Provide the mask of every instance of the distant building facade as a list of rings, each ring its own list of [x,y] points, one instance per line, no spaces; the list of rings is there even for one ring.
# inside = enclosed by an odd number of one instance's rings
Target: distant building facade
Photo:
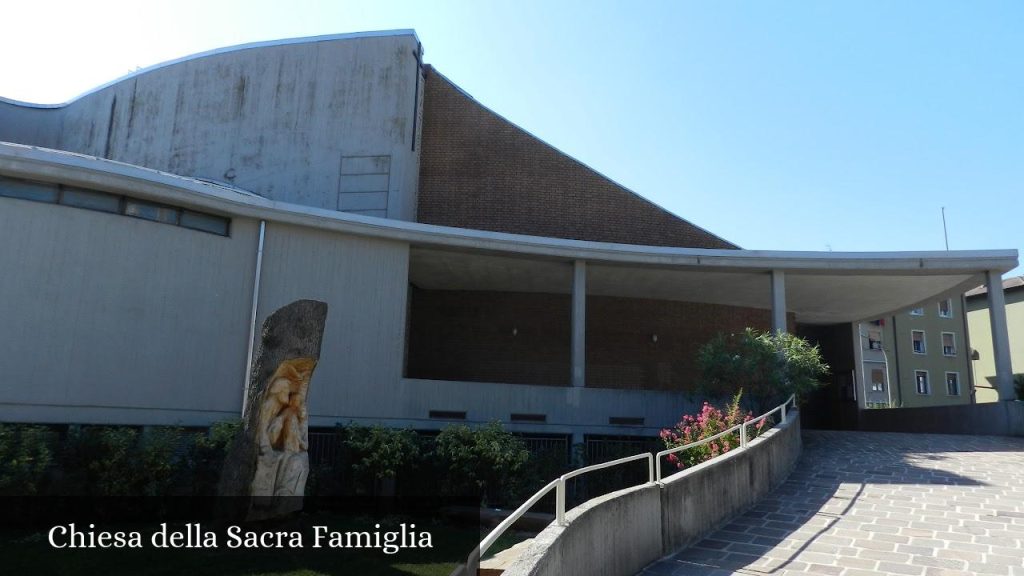
[[[972,360],[975,378],[978,402],[991,402],[999,400],[991,324],[987,297],[988,291],[986,287],[981,286],[966,293],[967,314],[972,348],[977,351],[977,358]],[[1006,316],[1009,338],[1011,362],[1016,374],[1024,373],[1024,276],[1017,276],[1003,280],[1003,289],[1005,296]]]
[[[967,322],[961,297],[954,296],[859,325],[860,351],[862,358],[861,382],[868,407],[921,407],[972,403],[973,381],[970,370]]]

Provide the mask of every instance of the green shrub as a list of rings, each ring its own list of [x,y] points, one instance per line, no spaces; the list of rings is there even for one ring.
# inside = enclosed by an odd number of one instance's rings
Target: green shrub
[[[216,494],[216,490],[225,456],[229,447],[242,428],[242,420],[231,420],[214,423],[207,432],[201,432],[193,434],[187,446],[185,456],[185,468],[190,479],[192,495],[201,496],[211,496]]]
[[[343,428],[344,445],[349,449],[350,467],[357,491],[379,494],[392,490],[384,490],[385,485],[392,486],[399,478],[417,467],[421,458],[421,448],[418,435],[413,430],[389,428],[380,425],[366,426],[353,424]],[[323,483],[324,477],[317,480]]]
[[[1019,374],[1015,374],[1013,380],[1014,378],[1015,389],[1018,400],[1024,401],[1024,372]]]
[[[156,427],[145,430],[134,449],[136,453],[133,458],[135,482],[131,492],[146,496],[162,496],[169,495],[172,489],[181,485],[181,478],[187,474],[187,460],[183,443],[190,440],[181,428],[173,427]]]
[[[697,362],[701,375],[700,388],[703,393],[714,398],[733,397],[741,388],[747,391],[750,406],[760,413],[772,408],[793,394],[801,397],[823,384],[818,380],[830,370],[823,360],[817,346],[812,346],[805,340],[789,333],[775,334],[748,329],[738,334],[719,334],[701,348],[698,353]]]
[[[186,451],[181,444],[187,438],[179,427],[154,427],[142,434],[134,427],[70,427],[60,458],[61,481],[55,489],[56,494],[103,496],[158,496],[169,495],[172,489],[178,486],[187,470]]]
[[[513,503],[525,487],[525,465],[531,456],[523,441],[505,430],[499,422],[493,422],[483,427],[475,429],[462,425],[449,426],[438,435],[435,445],[435,455],[444,464],[443,475],[444,487],[449,494],[456,496],[474,496],[483,506]]]
[[[47,474],[53,461],[52,447],[56,436],[49,428],[43,426],[0,424],[0,495],[10,496],[33,495],[41,491]]]

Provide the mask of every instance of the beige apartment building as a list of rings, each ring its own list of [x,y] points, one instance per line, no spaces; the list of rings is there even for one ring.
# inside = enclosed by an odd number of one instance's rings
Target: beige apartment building
[[[999,400],[998,389],[996,383],[996,367],[992,336],[991,322],[989,316],[988,291],[985,286],[981,286],[966,293],[967,317],[973,349],[977,351],[976,357],[972,360],[977,402],[994,402]],[[1024,372],[1024,276],[1017,276],[1003,280],[1003,288],[1005,296],[1006,321],[1008,330],[1011,364],[1018,374]]]

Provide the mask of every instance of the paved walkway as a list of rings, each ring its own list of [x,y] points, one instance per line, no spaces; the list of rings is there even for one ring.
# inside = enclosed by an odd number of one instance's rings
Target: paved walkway
[[[805,574],[844,576],[890,575],[933,576],[986,574],[1024,576],[1024,438],[979,437],[942,435],[804,431],[804,452],[789,480],[757,506],[695,546],[648,566],[642,576],[723,575],[730,574],[783,576]]]

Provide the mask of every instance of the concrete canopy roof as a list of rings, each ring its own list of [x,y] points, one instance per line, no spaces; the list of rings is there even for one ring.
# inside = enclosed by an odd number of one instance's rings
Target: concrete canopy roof
[[[943,253],[927,256],[893,253],[859,254],[855,260],[844,254],[828,253],[815,254],[818,266],[796,268],[776,267],[786,271],[787,310],[795,314],[797,322],[812,324],[830,324],[873,319],[949,295],[958,294],[981,281],[984,267],[973,264],[976,253]],[[794,258],[794,253],[775,253],[771,256],[754,257],[763,267],[691,264],[672,266],[588,261],[587,293],[591,295],[686,301],[766,309],[771,307],[770,271],[773,263],[794,265],[793,261],[779,263],[779,259]],[[516,257],[419,247],[412,250],[410,261],[410,282],[420,288],[442,290],[513,291],[570,294],[572,267],[569,261]],[[740,260],[746,251],[731,251]],[[814,258],[799,252],[808,263]]]
[[[410,282],[424,288],[569,293],[572,261],[587,260],[589,294],[715,303],[761,308],[770,308],[769,271],[778,270],[786,272],[787,309],[801,322],[823,324],[870,319],[962,292],[981,284],[985,271],[1007,272],[1018,265],[1017,250],[910,252],[801,252],[657,247],[572,240],[447,227],[352,214],[274,201],[208,182],[85,155],[9,143],[0,143],[0,174],[87,187],[238,217],[252,218],[410,244]]]

